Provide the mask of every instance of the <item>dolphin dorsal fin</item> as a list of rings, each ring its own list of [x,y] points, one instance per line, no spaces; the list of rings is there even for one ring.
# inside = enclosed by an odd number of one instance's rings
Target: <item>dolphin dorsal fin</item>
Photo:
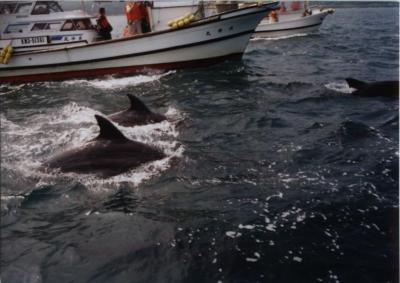
[[[356,79],[351,78],[347,78],[345,79],[349,86],[358,90],[366,87],[367,83]]]
[[[131,94],[127,94],[128,97],[130,101],[130,105],[131,103],[129,110],[134,111],[142,112],[146,113],[150,113],[151,112],[143,102],[139,99],[133,95]]]
[[[127,138],[122,134],[120,130],[119,130],[107,119],[99,115],[95,115],[98,125],[100,129],[100,132],[96,139],[117,140],[127,140]]]

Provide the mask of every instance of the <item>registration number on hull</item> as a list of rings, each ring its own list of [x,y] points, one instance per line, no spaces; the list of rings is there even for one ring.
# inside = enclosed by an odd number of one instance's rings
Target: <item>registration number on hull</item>
[[[21,38],[21,44],[24,45],[34,45],[47,44],[48,42],[47,36],[40,36],[38,37],[31,37]]]

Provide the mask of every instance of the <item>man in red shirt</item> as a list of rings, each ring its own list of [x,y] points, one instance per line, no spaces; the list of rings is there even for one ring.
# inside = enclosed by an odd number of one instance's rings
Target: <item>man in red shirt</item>
[[[141,34],[142,32],[142,19],[143,21],[145,14],[144,16],[143,11],[141,7],[141,2],[128,2],[125,7],[126,17],[127,15],[128,28],[129,34],[132,35]]]
[[[291,6],[291,11],[296,11],[300,9],[300,5],[299,1],[292,1],[291,5],[290,8]]]

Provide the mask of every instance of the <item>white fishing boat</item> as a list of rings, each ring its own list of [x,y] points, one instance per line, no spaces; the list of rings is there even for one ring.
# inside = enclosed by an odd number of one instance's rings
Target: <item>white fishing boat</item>
[[[27,52],[52,48],[59,48],[82,45],[97,41],[99,37],[97,32],[91,20],[91,16],[80,10],[64,12],[59,4],[55,1],[41,1],[19,2],[7,1],[0,3],[0,13],[1,17],[0,30],[0,50],[9,44],[13,45],[14,53]]]
[[[267,17],[263,19],[255,30],[254,37],[269,38],[273,38],[290,36],[298,34],[308,34],[317,31],[327,15],[333,13],[335,9],[318,7],[308,7],[308,3],[304,2],[303,4],[297,3],[294,10],[286,7],[287,6],[292,6],[292,4],[284,4],[290,2],[281,2],[281,6],[280,10],[273,11],[268,13]],[[295,3],[301,1],[291,1]]]
[[[98,76],[113,74],[131,74],[155,69],[160,70],[167,70],[187,67],[208,65],[230,58],[240,58],[244,52],[251,36],[260,21],[269,10],[276,9],[278,2],[254,5],[221,13],[195,21],[181,27],[167,29],[129,37],[91,43],[85,45],[28,52],[13,55],[7,64],[0,64],[0,82],[16,83]]]

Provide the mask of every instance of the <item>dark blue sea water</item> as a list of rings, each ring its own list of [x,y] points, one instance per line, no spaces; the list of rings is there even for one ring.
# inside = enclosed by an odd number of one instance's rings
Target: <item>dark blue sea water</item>
[[[210,68],[174,71],[164,74],[150,74],[131,77],[30,84],[17,86],[1,86],[1,279],[3,283],[22,282],[398,282],[399,160],[399,101],[383,97],[365,98],[351,96],[343,78],[354,77],[365,81],[398,79],[399,41],[399,8],[337,8],[336,13],[327,17],[319,33],[276,40],[253,40],[241,62],[228,62]],[[95,136],[97,131],[93,113],[109,114],[127,107],[126,93],[136,94],[154,110],[168,115],[169,121],[154,125],[121,129],[131,138],[159,146],[168,154],[168,158],[104,181],[91,176],[63,175],[47,175],[37,170],[41,162],[58,152],[81,144]]]

